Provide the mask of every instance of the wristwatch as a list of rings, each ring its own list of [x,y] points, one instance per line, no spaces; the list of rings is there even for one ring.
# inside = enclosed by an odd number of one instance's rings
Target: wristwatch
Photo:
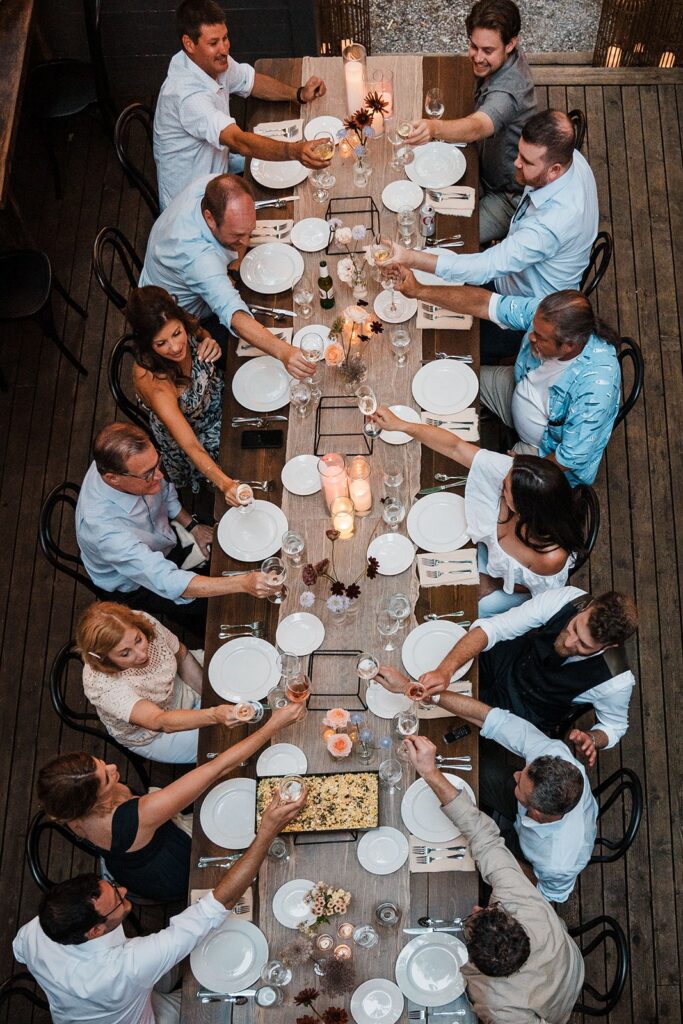
[[[441,696],[440,692],[435,694],[431,695],[431,703],[435,705],[439,704]]]
[[[191,519],[189,523],[186,528],[188,532],[192,532],[196,526],[200,525],[200,520],[196,514],[192,514]]]
[[[301,105],[305,105],[307,101],[302,99],[302,93],[304,88],[303,84],[297,88],[296,95],[296,101]]]

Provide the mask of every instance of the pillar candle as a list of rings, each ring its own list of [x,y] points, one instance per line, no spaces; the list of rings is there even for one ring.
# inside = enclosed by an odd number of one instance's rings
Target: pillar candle
[[[348,482],[343,457],[335,453],[331,453],[322,457],[318,463],[322,491],[329,510],[332,511],[332,504],[336,497],[348,497]]]
[[[367,515],[372,507],[372,495],[370,481],[370,468],[364,456],[356,456],[349,460],[347,467],[347,475],[349,482],[349,494],[357,514],[361,516]]]

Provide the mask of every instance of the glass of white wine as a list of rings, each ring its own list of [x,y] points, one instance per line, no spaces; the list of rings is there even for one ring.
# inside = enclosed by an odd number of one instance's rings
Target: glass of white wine
[[[310,280],[307,275],[303,275],[293,289],[293,300],[300,316],[304,319],[308,319],[312,316],[313,310],[312,302],[314,293]]]
[[[429,118],[436,119],[443,117],[445,110],[445,106],[442,91],[438,88],[431,88],[426,92],[424,106],[425,112]]]
[[[376,411],[378,406],[378,400],[373,390],[369,385],[363,384],[357,389],[356,394],[358,401],[358,406],[361,412],[366,418],[363,427],[363,431],[366,436],[373,439],[379,436],[382,428],[380,426],[369,419]]]
[[[308,332],[301,338],[300,347],[302,353],[308,361],[317,364],[323,358],[325,347],[325,342],[320,334],[313,332]],[[315,375],[305,378],[311,389],[313,399],[317,401],[321,395],[321,381],[316,371]]]
[[[336,177],[329,172],[327,167],[315,171],[309,177],[315,187],[312,194],[315,201],[322,203],[326,201],[330,190],[336,183]],[[318,132],[314,138],[315,150],[316,154],[323,159],[331,159],[334,154],[335,146],[334,136],[327,132]]]

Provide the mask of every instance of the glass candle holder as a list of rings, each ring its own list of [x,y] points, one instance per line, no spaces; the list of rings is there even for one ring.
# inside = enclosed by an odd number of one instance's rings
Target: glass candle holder
[[[378,113],[373,115],[372,124],[376,138],[384,134],[384,116],[391,117],[393,113],[393,71],[377,69],[366,73],[365,86],[365,95],[375,92],[386,105],[385,116]]]
[[[334,950],[334,958],[340,961],[349,961],[352,957],[352,951],[351,946],[345,943],[339,943]]]
[[[333,528],[338,531],[341,539],[350,539],[354,533],[354,503],[350,498],[341,496],[334,499],[331,506],[332,520]]]
[[[337,938],[343,941],[351,938],[354,930],[354,925],[348,922],[343,922],[338,926],[337,933]]]
[[[348,497],[348,483],[344,459],[340,454],[330,453],[322,457],[318,462],[318,468],[323,496],[330,511],[332,511],[332,503],[336,497]]]
[[[349,489],[349,495],[357,515],[363,517],[369,514],[372,508],[372,494],[370,482],[370,466],[365,456],[357,455],[348,460],[346,469]]]
[[[322,933],[315,938],[314,945],[315,950],[324,954],[330,954],[335,945],[334,936],[328,933]]]
[[[364,46],[359,43],[353,42],[342,49],[347,113],[351,114],[364,106],[367,57],[367,52]]]

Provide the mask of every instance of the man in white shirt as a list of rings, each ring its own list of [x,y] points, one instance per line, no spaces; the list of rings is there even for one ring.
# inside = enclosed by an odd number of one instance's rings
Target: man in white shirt
[[[314,76],[297,89],[269,76],[258,73],[248,64],[239,64],[228,55],[230,47],[224,11],[214,0],[184,0],[177,9],[176,22],[182,50],[171,59],[167,77],[160,91],[155,112],[153,141],[161,210],[196,178],[202,175],[241,171],[246,156],[275,161],[300,159],[307,167],[322,168],[330,162],[316,157],[314,142],[289,142],[282,138],[270,138],[241,130],[229,112],[230,94],[246,97],[251,95],[266,100],[294,101],[305,104],[326,93],[324,82]]]
[[[255,877],[273,839],[300,812],[306,801],[306,793],[297,801],[282,804],[277,794],[263,815],[256,839],[210,893],[171,919],[168,927],[158,933],[127,939],[122,926],[132,907],[126,896],[127,890],[91,875],[82,875],[58,885],[43,897],[38,916],[23,926],[13,941],[15,959],[25,964],[48,997],[53,1024],[178,1024],[180,1017],[180,991],[168,991],[175,980],[173,970],[211,931],[221,925]]]

